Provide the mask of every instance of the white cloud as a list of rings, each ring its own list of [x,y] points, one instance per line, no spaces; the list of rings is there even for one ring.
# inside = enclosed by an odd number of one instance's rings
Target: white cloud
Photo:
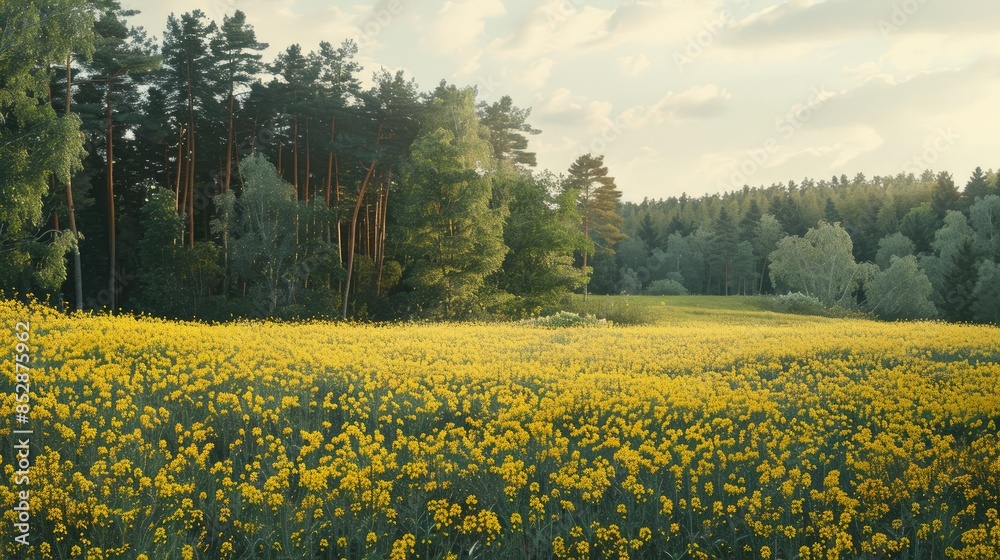
[[[527,69],[520,77],[520,81],[528,87],[534,90],[541,89],[546,83],[550,77],[555,61],[550,58],[540,58],[529,65]]]
[[[883,145],[886,141],[873,127],[862,125],[849,125],[812,132],[792,139],[788,146],[783,144],[763,168],[776,169],[788,166],[793,163],[812,169],[812,174],[822,176],[824,171],[831,170],[839,173],[851,162],[863,155],[871,153]],[[836,139],[833,143],[824,143],[832,139]]]
[[[860,35],[868,35],[888,40],[901,34],[916,32],[929,32],[953,36],[958,29],[965,33],[995,33],[995,22],[1000,14],[1000,5],[993,0],[964,0],[960,3],[919,0],[790,0],[775,6],[766,8],[740,22],[728,37],[743,44],[784,43],[791,41],[847,41]]]
[[[613,106],[610,102],[589,100],[582,96],[575,95],[568,88],[558,88],[544,100],[543,104],[538,108],[537,115],[543,121],[551,124],[577,127],[577,131],[584,131],[588,134],[599,131],[612,124],[611,114]]]
[[[496,56],[506,59],[530,59],[538,57],[541,52],[550,55],[578,50],[585,44],[601,39],[608,34],[607,23],[613,12],[588,6],[574,7],[572,3],[565,0],[550,0],[530,12],[510,36],[494,39],[489,48]]]
[[[483,45],[488,42],[485,32],[487,20],[505,15],[506,10],[502,0],[446,0],[430,21],[427,31],[423,38],[434,55],[454,57],[457,69],[451,75],[469,75],[480,69],[480,60],[484,53]]]
[[[475,46],[483,40],[487,19],[503,16],[507,12],[501,0],[446,0],[434,16],[428,28],[428,34],[424,36],[433,51],[440,55],[452,55],[461,54],[465,49]]]
[[[652,64],[650,60],[645,54],[640,54],[636,56],[625,56],[618,59],[620,71],[627,77],[636,77]]]
[[[642,166],[652,164],[662,160],[661,152],[655,148],[647,145],[643,145],[635,152],[635,156],[624,164],[625,169],[631,170]]]
[[[860,156],[872,152],[884,144],[885,140],[881,137],[875,129],[869,126],[852,126],[839,137],[848,139],[838,143],[836,147],[838,151],[836,159],[828,164],[828,168],[834,170],[840,170]]]
[[[730,91],[713,84],[693,87],[679,93],[669,92],[651,107],[635,106],[623,112],[621,118],[624,125],[634,128],[641,128],[651,123],[658,124],[666,120],[701,119],[714,117],[724,112],[732,95]]]

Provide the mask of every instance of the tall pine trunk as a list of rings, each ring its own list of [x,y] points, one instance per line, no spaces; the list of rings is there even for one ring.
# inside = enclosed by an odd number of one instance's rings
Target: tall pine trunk
[[[223,183],[222,194],[230,190],[232,166],[233,136],[234,107],[235,97],[231,89],[229,96],[229,115],[227,139],[227,145],[225,162],[224,185]]]
[[[361,186],[352,217],[348,236],[348,260],[347,273],[343,295],[343,301],[342,318],[346,320],[348,307],[355,252],[355,244],[358,218],[366,191],[367,187],[375,168],[375,161],[372,161],[365,178]]]
[[[187,176],[188,229],[189,248],[193,248],[194,244],[194,183],[195,175],[194,171],[196,158],[195,147],[193,90],[190,63],[188,59],[187,66],[189,113],[189,119],[188,142],[190,162],[188,166]]]
[[[387,236],[387,218],[388,202],[391,185],[391,169],[388,169],[386,178],[384,192],[380,202],[382,207],[381,216],[381,230],[377,241],[378,247],[376,268],[377,266],[376,285],[376,295],[381,295],[382,274],[385,254],[385,244]]]
[[[333,144],[335,129],[335,117],[331,117],[330,137],[331,147],[328,154],[327,171],[325,186],[325,201],[326,209],[329,211],[331,207],[331,190],[333,178],[334,160]],[[329,223],[328,221],[325,230],[325,242],[331,243],[331,237]],[[338,244],[338,256],[340,249]]]
[[[293,134],[293,186],[295,187],[296,201],[300,200],[299,185],[299,168],[298,163],[299,159],[298,146],[298,115],[294,115]]]
[[[74,304],[75,309],[82,310],[83,299],[82,280],[82,267],[79,246],[80,236],[76,226],[75,209],[72,188],[72,178],[67,175],[66,188],[66,198],[70,228],[75,240],[73,246],[74,293],[75,297]],[[66,73],[67,79],[65,101],[65,115],[69,115],[71,111],[71,96],[72,82],[71,53],[67,58]]]
[[[310,159],[311,161],[310,152],[309,120],[307,116],[305,124],[305,134],[306,138],[305,153],[305,166],[304,187],[305,199],[308,203],[310,200]]]
[[[113,119],[112,96],[112,84],[117,73],[107,80],[107,133],[106,145],[107,167],[107,183],[106,187],[109,236],[109,297],[110,309],[113,314],[116,307],[117,292],[116,277],[116,227],[113,179]]]
[[[583,289],[584,302],[586,302],[588,295],[589,281],[589,277],[587,273],[587,262],[588,252],[586,248],[583,251],[583,278],[584,282]],[[589,217],[585,217],[584,222],[585,241],[589,240]]]
[[[183,162],[185,158],[184,149],[186,142],[184,126],[181,124],[178,139],[177,166],[177,170],[174,190],[175,194],[175,209],[179,214],[186,205],[186,201],[184,197],[186,192],[182,194],[181,185],[184,169]],[[185,183],[185,192],[186,190],[186,181]]]

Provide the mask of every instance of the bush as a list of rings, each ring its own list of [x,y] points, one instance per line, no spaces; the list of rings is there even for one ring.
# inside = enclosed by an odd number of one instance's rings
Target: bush
[[[521,321],[522,324],[554,328],[580,326],[589,326],[606,324],[607,321],[588,314],[581,314],[565,311],[560,311],[552,315],[528,319]]]
[[[687,295],[688,291],[682,284],[675,280],[671,279],[666,279],[664,280],[658,280],[653,282],[647,287],[646,292],[648,295],[659,296],[674,296]]]
[[[799,292],[795,292],[775,297],[774,302],[774,311],[782,313],[788,313],[806,315],[827,315],[828,311],[817,298],[803,294]]]
[[[566,298],[563,303],[563,309],[583,315],[591,314],[600,319],[605,319],[609,322],[621,325],[637,325],[654,323],[655,319],[648,306],[640,304],[630,305],[631,298],[627,296],[599,296],[584,300],[577,296]]]
[[[618,288],[622,294],[633,295],[639,293],[642,288],[641,283],[636,272],[632,268],[626,267],[621,270]]]

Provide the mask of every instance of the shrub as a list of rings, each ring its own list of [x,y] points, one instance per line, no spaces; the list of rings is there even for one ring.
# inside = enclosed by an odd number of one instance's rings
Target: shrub
[[[618,284],[618,288],[622,294],[633,295],[639,293],[642,288],[641,283],[636,272],[632,269],[628,267],[624,267],[621,271],[620,275],[620,279]]]
[[[522,324],[554,328],[580,326],[589,326],[606,324],[607,321],[588,314],[579,314],[567,311],[560,311],[552,315],[528,319],[521,321]]]
[[[591,314],[598,318],[615,324],[628,325],[652,324],[655,320],[648,306],[640,304],[630,305],[631,298],[627,296],[605,296],[592,297],[587,300],[577,297],[567,297],[563,302],[563,309],[583,315]]]
[[[774,311],[782,313],[788,313],[806,315],[827,315],[828,311],[817,298],[803,294],[799,292],[796,292],[778,296],[774,300]]]
[[[653,282],[647,287],[646,292],[648,295],[661,296],[674,296],[687,295],[688,291],[682,284],[675,280],[671,279],[666,279],[664,280],[658,280]]]

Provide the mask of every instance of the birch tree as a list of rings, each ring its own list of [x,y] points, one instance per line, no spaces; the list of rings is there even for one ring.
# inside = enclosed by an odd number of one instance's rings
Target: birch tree
[[[872,275],[874,266],[869,263],[859,264],[854,261],[852,239],[842,227],[821,222],[817,228],[809,229],[804,237],[790,236],[783,239],[771,255],[771,275],[780,284],[790,291],[797,291],[816,298],[828,306],[845,306],[852,302],[856,292],[865,279]]]

